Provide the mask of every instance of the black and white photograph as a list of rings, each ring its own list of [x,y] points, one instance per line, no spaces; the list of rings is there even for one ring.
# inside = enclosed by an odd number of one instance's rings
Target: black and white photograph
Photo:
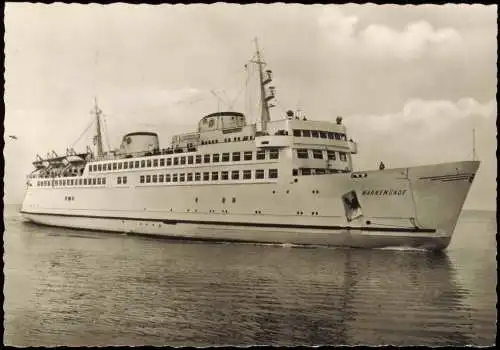
[[[240,4],[236,3],[148,4],[113,3],[101,4],[7,2],[4,11],[4,250],[4,346],[153,346],[192,347],[416,345],[431,346],[495,346],[497,330],[497,205],[497,6],[477,4]]]

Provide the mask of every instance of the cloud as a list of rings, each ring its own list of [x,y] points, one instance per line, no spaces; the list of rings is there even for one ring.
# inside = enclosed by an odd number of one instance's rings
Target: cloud
[[[362,30],[356,28],[359,21],[358,16],[345,15],[339,7],[326,7],[319,16],[317,21],[319,26],[324,30],[328,38],[333,44],[351,49],[358,53],[378,58],[393,57],[404,60],[412,60],[420,57],[431,50],[440,52],[459,47],[461,40],[461,36],[455,29],[448,27],[436,29],[426,21],[422,20],[409,23],[402,31],[398,31],[388,26],[380,24],[371,24]]]

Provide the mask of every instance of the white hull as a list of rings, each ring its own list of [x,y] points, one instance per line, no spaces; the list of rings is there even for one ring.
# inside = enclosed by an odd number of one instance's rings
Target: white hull
[[[454,229],[474,176],[480,163],[468,161],[416,167],[340,174],[301,176],[294,182],[292,176],[284,176],[275,182],[207,185],[191,184],[172,186],[114,186],[109,184],[104,188],[29,188],[21,212],[26,219],[39,224],[80,229],[144,234],[186,239],[339,246],[374,248],[379,247],[402,246],[440,250],[446,248],[451,240]],[[346,217],[346,210],[341,197],[350,191],[355,191],[360,205],[359,213],[350,220]],[[68,195],[74,197],[74,201],[61,200]],[[228,198],[223,203],[220,198]]]

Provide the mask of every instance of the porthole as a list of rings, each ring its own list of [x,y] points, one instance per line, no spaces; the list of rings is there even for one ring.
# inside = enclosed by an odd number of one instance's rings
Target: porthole
[[[232,203],[235,203],[236,202],[236,198],[234,196],[232,199]]]

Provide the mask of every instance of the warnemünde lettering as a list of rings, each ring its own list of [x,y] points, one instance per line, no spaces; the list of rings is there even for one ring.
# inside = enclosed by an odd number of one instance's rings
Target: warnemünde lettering
[[[363,196],[403,196],[406,194],[407,190],[387,189],[378,189],[376,190],[373,189],[369,190],[363,190],[362,193]]]

